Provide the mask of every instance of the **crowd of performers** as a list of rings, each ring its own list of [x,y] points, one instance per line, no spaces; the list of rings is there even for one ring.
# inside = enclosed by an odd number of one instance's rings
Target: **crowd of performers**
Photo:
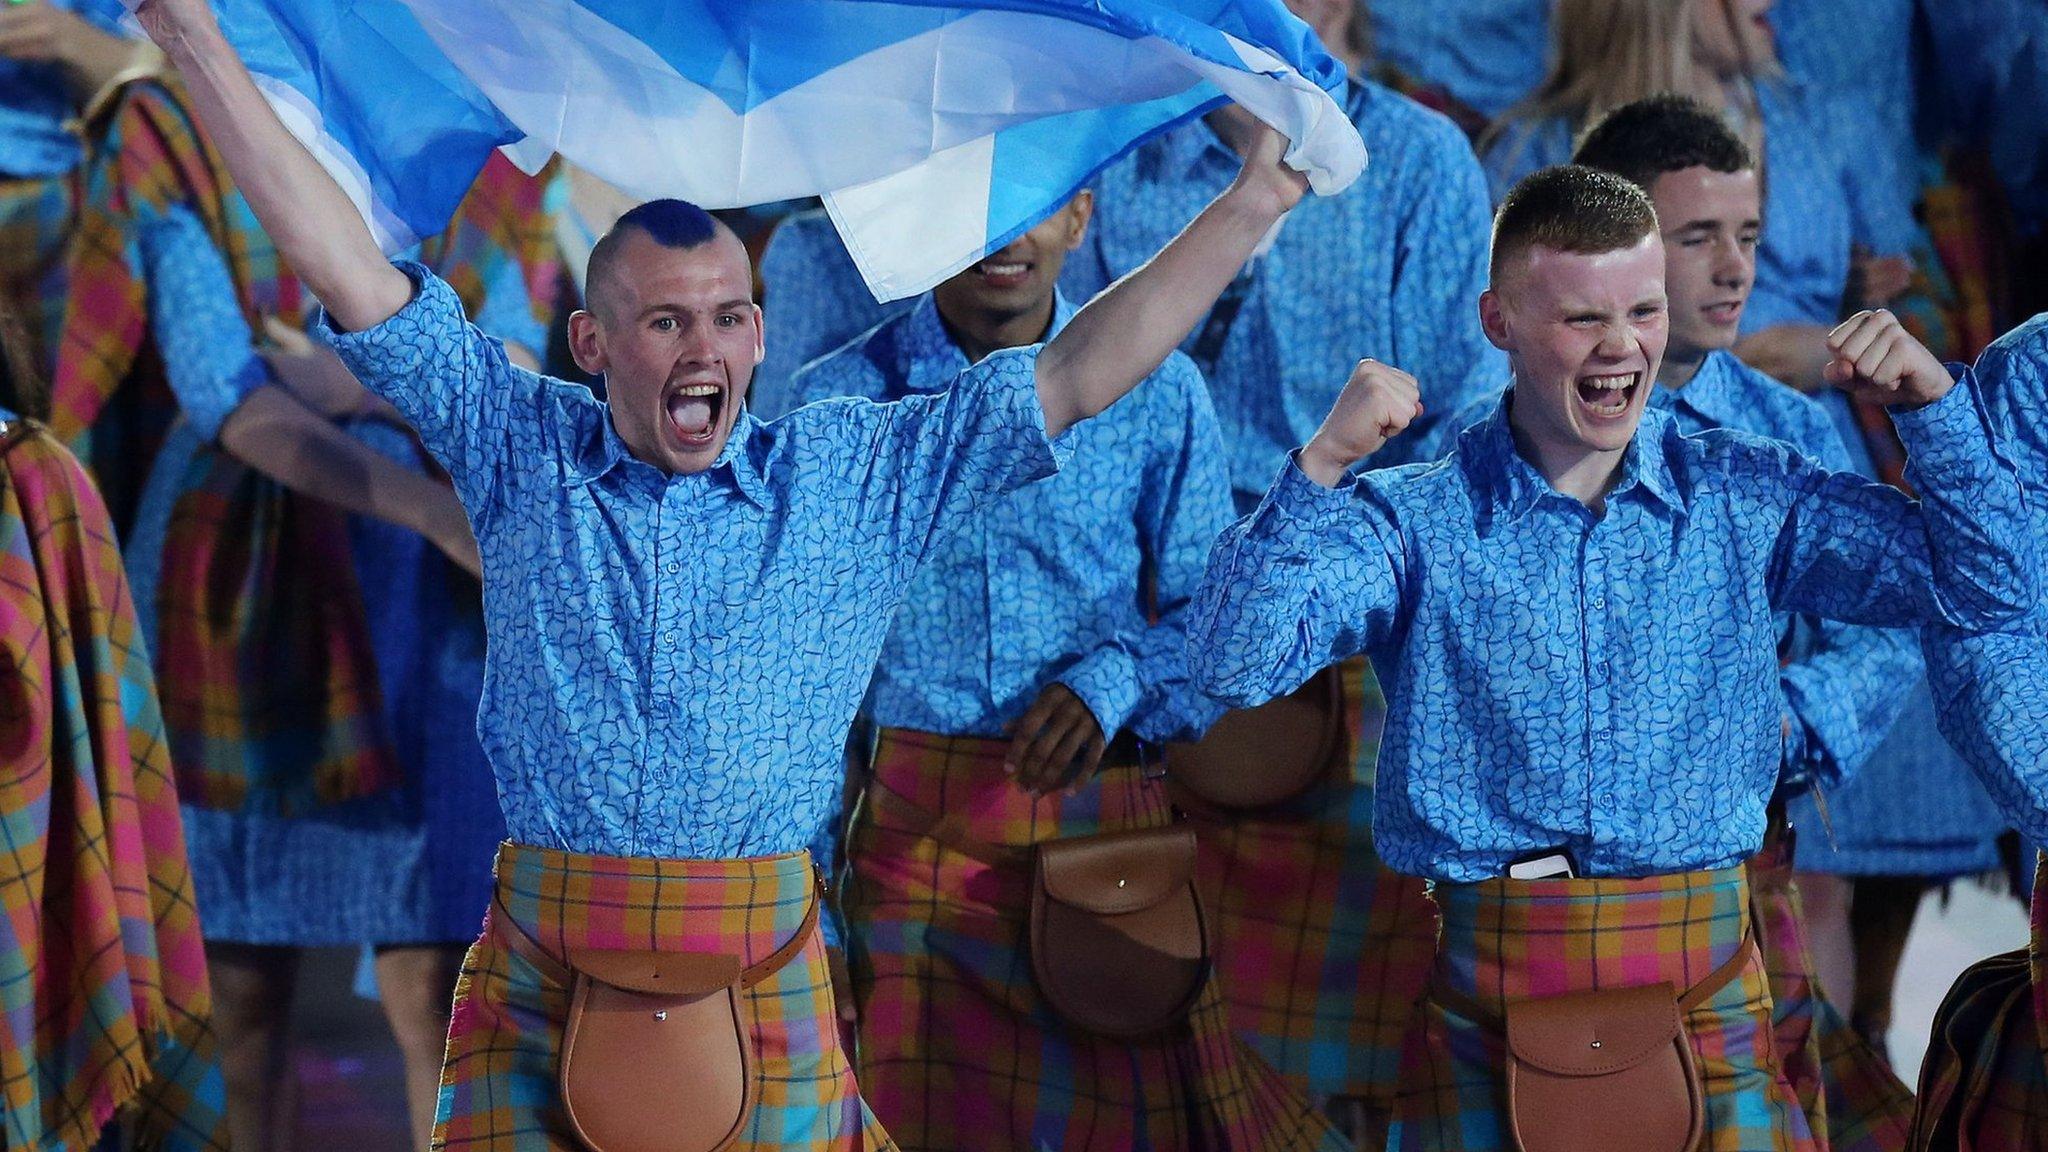
[[[1343,101],[1372,158],[1350,190],[1320,199],[1279,158],[1286,142],[1229,105],[1143,144],[1041,224],[919,299],[877,306],[820,210],[711,215],[675,200],[633,205],[578,172],[489,166],[446,233],[389,262],[339,188],[281,126],[198,0],[151,0],[131,40],[114,0],[29,0],[0,8],[0,765],[10,863],[0,878],[0,1090],[12,1149],[299,1147],[288,1026],[305,948],[354,946],[402,1051],[415,1146],[457,1149],[1417,1149],[2007,1150],[2048,1148],[2048,980],[2025,952],[1971,969],[1938,1019],[1917,1101],[1885,1052],[1894,979],[1914,910],[1929,887],[2003,870],[2024,900],[2048,826],[2043,507],[2048,504],[2047,318],[2048,82],[2048,9],[2019,0],[1916,13],[1912,0],[1289,0],[1354,71]]]

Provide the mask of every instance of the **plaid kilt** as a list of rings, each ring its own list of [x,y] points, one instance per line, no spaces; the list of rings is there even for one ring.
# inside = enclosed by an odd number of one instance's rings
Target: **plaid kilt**
[[[209,990],[183,835],[161,719],[123,568],[106,510],[77,461],[40,427],[21,420],[0,441],[0,783],[0,828],[8,848],[0,879],[0,1095],[5,1105],[4,1148],[85,1149],[120,1114],[137,1137],[157,1147],[204,1149],[224,1147],[223,1086],[211,1050]]]
[[[1026,947],[1033,844],[1105,831],[1165,826],[1173,819],[1163,788],[1132,767],[1108,767],[1076,795],[1037,799],[1021,791],[1003,771],[1003,741],[884,730],[876,749],[872,781],[849,836],[850,878],[845,901],[860,1019],[859,1067],[868,1098],[906,1150],[1198,1150],[1335,1149],[1343,1147],[1313,1107],[1231,1033],[1216,980],[1202,990],[1183,1028],[1143,1041],[1097,1039],[1065,1026],[1039,996]]]
[[[1748,863],[1753,919],[1773,1002],[1773,1024],[1781,1070],[1807,1115],[1810,1129],[1834,1152],[1899,1152],[1907,1146],[1914,1110],[1913,1093],[1830,1002],[1816,984],[1787,841],[1773,832],[1762,851]]]
[[[521,932],[545,955],[559,960],[571,948],[718,952],[739,955],[750,967],[789,942],[818,894],[810,858],[804,853],[747,860],[666,860],[593,856],[505,843],[496,860],[496,901],[458,979],[432,1148],[487,1149],[497,1152],[581,1152],[558,1102],[558,1056],[572,989],[559,973],[544,973],[511,950],[509,933]],[[733,1152],[884,1152],[896,1148],[863,1102],[841,1047],[822,938],[814,935],[796,960],[742,995],[756,1047],[759,1105]]]
[[[1268,812],[1231,818],[1199,813],[1202,892],[1213,915],[1222,984],[1234,1026],[1270,1064],[1314,1094],[1356,1097],[1384,1115],[1394,1100],[1403,1037],[1426,984],[1436,944],[1436,915],[1420,881],[1382,866],[1372,846],[1372,776],[1385,704],[1369,667],[1361,657],[1343,664],[1346,717],[1353,748],[1352,773]]]
[[[1771,1024],[1771,1001],[1761,958],[1750,941],[1749,893],[1741,867],[1643,879],[1493,881],[1432,887],[1444,929],[1432,979],[1495,1014],[1517,1000],[1668,981],[1681,992],[1700,983],[1743,948],[1751,954],[1740,975],[1687,1015],[1685,1023],[1705,1082],[1705,1133],[1700,1152],[1816,1152],[1820,1147],[1792,1090],[1779,1071]],[[1491,1028],[1458,1015],[1426,1000],[1407,1038],[1391,1148],[1437,1152],[1512,1152],[1515,1146],[1506,1124],[1504,1041]]]

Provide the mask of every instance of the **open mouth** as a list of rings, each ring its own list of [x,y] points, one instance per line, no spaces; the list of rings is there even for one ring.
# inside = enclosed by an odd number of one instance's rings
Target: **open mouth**
[[[1741,299],[1716,303],[1705,306],[1701,310],[1708,320],[1718,325],[1732,325],[1738,322],[1745,303]]]
[[[671,389],[663,398],[671,432],[684,448],[699,448],[710,445],[715,439],[725,401],[724,389],[717,384],[691,384]]]
[[[1616,418],[1627,412],[1642,383],[1641,372],[1627,372],[1618,374],[1592,375],[1580,377],[1575,386],[1580,402],[1598,418]]]
[[[987,286],[995,288],[1014,288],[1024,284],[1032,271],[1033,264],[1017,261],[1000,261],[992,258],[983,260],[973,266],[973,271]]]

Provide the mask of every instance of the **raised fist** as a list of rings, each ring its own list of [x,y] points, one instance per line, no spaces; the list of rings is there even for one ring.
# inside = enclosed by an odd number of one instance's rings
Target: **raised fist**
[[[1232,191],[1241,197],[1252,197],[1260,209],[1276,218],[1293,208],[1308,190],[1307,175],[1288,165],[1284,159],[1289,143],[1284,135],[1264,123],[1258,123]]]
[[[1416,379],[1397,368],[1368,359],[1360,361],[1327,417],[1301,454],[1302,466],[1311,478],[1326,486],[1334,486],[1353,465],[1380,449],[1387,441],[1407,428],[1423,411]]]
[[[1941,399],[1955,383],[1946,366],[1904,329],[1892,312],[1881,310],[1858,312],[1834,329],[1826,339],[1833,358],[1823,370],[1825,380],[1855,397],[1887,406],[1919,406]]]

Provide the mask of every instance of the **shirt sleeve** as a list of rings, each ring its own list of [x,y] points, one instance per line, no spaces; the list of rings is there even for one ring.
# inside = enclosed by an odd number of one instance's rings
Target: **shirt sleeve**
[[[1295,690],[1318,670],[1353,655],[1391,631],[1406,567],[1399,529],[1371,493],[1367,481],[1352,479],[1335,489],[1325,489],[1304,475],[1292,454],[1254,514],[1227,528],[1215,544],[1188,620],[1188,660],[1198,687],[1231,707],[1252,707]]]
[[[1422,386],[1426,416],[1387,447],[1393,450],[1375,460],[1375,467],[1428,459],[1422,447],[1431,441],[1432,427],[1507,384],[1506,356],[1485,338],[1474,303],[1487,288],[1491,215],[1485,177],[1465,140],[1450,123],[1430,117],[1427,156],[1408,206],[1408,218],[1400,228],[1391,303],[1394,346],[1390,361],[1412,373]]]
[[[1140,499],[1137,525],[1145,548],[1155,607],[1153,624],[1132,640],[1142,695],[1133,727],[1139,735],[1153,742],[1196,739],[1222,714],[1222,706],[1197,688],[1188,669],[1187,643],[1188,616],[1212,546],[1235,517],[1219,420],[1197,367],[1177,354],[1162,369],[1162,385],[1172,381],[1179,406],[1158,421],[1158,443]]]
[[[316,333],[330,343],[364,386],[393,404],[418,433],[422,442],[449,473],[474,520],[490,507],[514,460],[515,413],[537,414],[543,378],[509,363],[502,346],[469,321],[458,296],[449,285],[418,263],[399,263],[416,288],[412,300],[384,322],[359,332],[340,332],[324,314],[316,322]]]
[[[251,393],[269,383],[268,370],[255,351],[253,335],[238,298],[224,257],[215,247],[205,227],[189,209],[174,206],[164,213],[142,219],[137,242],[147,292],[151,333],[163,361],[168,382],[186,419],[209,441],[217,439],[226,420]]]
[[[1896,626],[1929,623],[1993,629],[2033,607],[2037,549],[2028,528],[2028,510],[2013,464],[2001,454],[1972,377],[1967,371],[1943,399],[1913,411],[1893,411],[1893,421],[1908,449],[1907,480],[1920,495],[1918,503],[1884,485],[1818,467],[1783,445],[1753,450],[1753,464],[1774,453],[1776,461],[1745,473],[1749,499],[1779,503],[1784,514],[1770,561],[1770,589],[1780,610],[1807,612],[1844,622]]]
[[[800,415],[822,424],[853,423],[859,440],[850,446],[854,456],[841,464],[854,470],[852,486],[869,520],[883,524],[894,557],[909,569],[922,561],[933,543],[949,535],[990,500],[1057,471],[1067,449],[1048,438],[1036,386],[1037,346],[998,351],[966,370],[947,389],[887,403],[853,401],[813,407]]]
[[[1941,732],[1979,778],[2007,821],[2033,843],[2048,843],[2048,640],[2037,617],[2029,627],[1994,633],[1978,633],[1934,625],[1922,631],[1923,648]]]
[[[1885,739],[1906,698],[1923,674],[1918,652],[1908,632],[1807,617],[1800,626],[1812,639],[1803,656],[1781,668],[1780,679],[1791,727],[1781,774],[1781,785],[1800,791],[1816,782],[1831,788],[1855,772]],[[1823,467],[1840,473],[1852,470],[1852,462],[1838,432],[1824,415],[1818,413],[1798,443]]]

